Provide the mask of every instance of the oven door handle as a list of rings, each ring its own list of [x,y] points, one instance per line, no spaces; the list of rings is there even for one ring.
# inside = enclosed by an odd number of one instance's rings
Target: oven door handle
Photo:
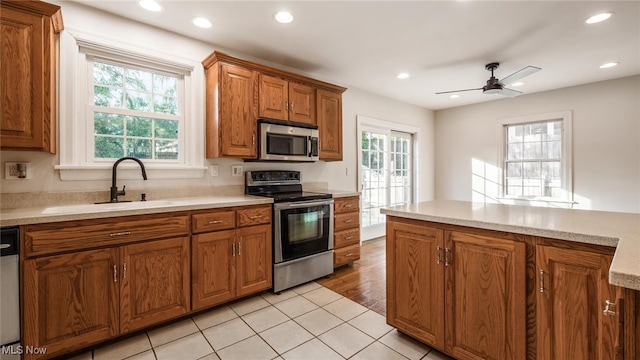
[[[333,199],[329,200],[317,201],[315,201],[289,202],[291,203],[280,203],[274,204],[274,210],[288,209],[297,208],[301,208],[315,206],[329,205],[333,203]]]

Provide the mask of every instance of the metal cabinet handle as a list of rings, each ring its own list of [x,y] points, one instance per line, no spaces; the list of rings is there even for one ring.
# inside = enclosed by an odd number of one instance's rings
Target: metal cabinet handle
[[[252,145],[255,145],[256,141],[256,137],[254,133],[252,136]]]
[[[345,240],[350,240],[354,237],[352,236],[347,236],[346,235]]]
[[[352,219],[348,219],[343,222],[348,223],[350,223],[354,221]]]
[[[615,316],[616,314],[617,313],[609,308],[613,308],[617,305],[609,300],[606,300],[605,303],[605,309],[603,310],[603,314],[606,316]]]
[[[436,248],[436,252],[437,258],[436,256],[437,264],[439,264],[441,263],[441,248],[442,247],[438,246]]]
[[[212,225],[215,224],[220,224],[224,222],[221,220],[211,220],[213,221],[210,221],[207,223]]]
[[[263,215],[254,215],[256,216],[251,216],[250,219],[253,220],[258,219],[263,217]]]
[[[539,292],[542,293],[544,292],[544,271],[545,270],[541,269],[539,271]]]
[[[123,265],[123,279],[126,279],[127,266],[125,262]]]
[[[124,231],[126,232],[122,232],[110,233],[110,237],[121,236],[131,235],[130,234],[132,233],[129,231]]]
[[[233,243],[232,246],[232,256],[235,256],[235,245],[237,244]]]
[[[285,108],[288,113],[289,110],[289,102],[287,101],[285,101]]]
[[[115,265],[113,265],[113,281],[116,282],[117,282],[117,266]]]
[[[241,254],[241,243],[238,243],[238,256],[242,255]]]
[[[295,103],[291,102],[290,107],[290,111],[293,112],[294,110],[294,104]]]
[[[351,253],[349,253],[344,256],[346,257],[350,257],[354,254]]]
[[[346,203],[345,208],[350,208],[354,205],[352,204],[347,204]]]
[[[450,254],[451,250],[449,248],[445,248],[445,266],[449,266],[450,264]]]

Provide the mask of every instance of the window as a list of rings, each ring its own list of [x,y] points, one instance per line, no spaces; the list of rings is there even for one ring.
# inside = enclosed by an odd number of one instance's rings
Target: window
[[[155,179],[201,178],[204,173],[203,129],[204,125],[201,100],[196,94],[204,80],[204,71],[197,60],[189,60],[138,46],[91,35],[64,32],[60,36],[60,95],[60,138],[60,164],[54,167],[60,171],[60,180],[96,180],[108,178],[113,162],[122,156],[133,156],[143,159],[149,175]]]
[[[182,91],[179,90],[183,77],[106,61],[101,59],[90,58],[89,64],[92,74],[89,78],[93,101],[88,106],[88,118],[92,119],[93,137],[93,155],[95,160],[112,160],[125,156],[133,156],[141,159],[162,160],[179,160],[179,140],[184,117],[181,113]]]
[[[557,201],[571,201],[571,143],[570,139],[571,119],[569,112],[550,114],[524,118],[508,120],[502,124],[502,130],[504,142],[503,165],[503,188],[504,196],[509,198]]]

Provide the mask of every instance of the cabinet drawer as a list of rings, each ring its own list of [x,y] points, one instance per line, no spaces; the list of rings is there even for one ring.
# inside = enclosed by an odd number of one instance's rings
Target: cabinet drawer
[[[345,264],[350,263],[360,258],[360,244],[355,244],[357,245],[353,245],[339,249],[334,249],[334,268]]]
[[[350,212],[354,212],[359,211],[359,197],[350,197],[348,198],[339,198],[334,200],[334,214],[338,214]]]
[[[336,232],[344,229],[357,228],[359,227],[359,220],[360,212],[353,212],[351,213],[339,214],[334,216],[335,221],[334,222],[334,232]]]
[[[221,230],[230,229],[234,228],[236,224],[236,210],[222,210],[218,211],[213,211],[206,213],[192,215],[192,229],[193,233],[197,233]]]
[[[43,224],[26,226],[24,239],[25,243],[25,256],[31,257],[40,255],[87,249],[104,246],[121,244],[139,241],[185,235],[189,234],[189,227],[190,219],[189,215],[183,213],[169,217],[165,215],[149,215],[90,220]]]
[[[347,230],[334,233],[334,248],[336,249],[348,246],[350,245],[359,244],[360,238],[360,228],[355,228],[353,229]]]
[[[271,224],[271,206],[263,206],[257,207],[237,210],[237,221],[238,227],[248,226],[262,224]]]

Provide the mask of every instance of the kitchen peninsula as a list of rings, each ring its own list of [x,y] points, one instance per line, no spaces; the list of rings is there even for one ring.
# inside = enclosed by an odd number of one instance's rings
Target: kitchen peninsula
[[[402,331],[457,358],[542,359],[561,358],[584,359],[637,359],[640,285],[640,214],[546,208],[440,200],[387,208],[380,211],[387,215],[387,322]]]

